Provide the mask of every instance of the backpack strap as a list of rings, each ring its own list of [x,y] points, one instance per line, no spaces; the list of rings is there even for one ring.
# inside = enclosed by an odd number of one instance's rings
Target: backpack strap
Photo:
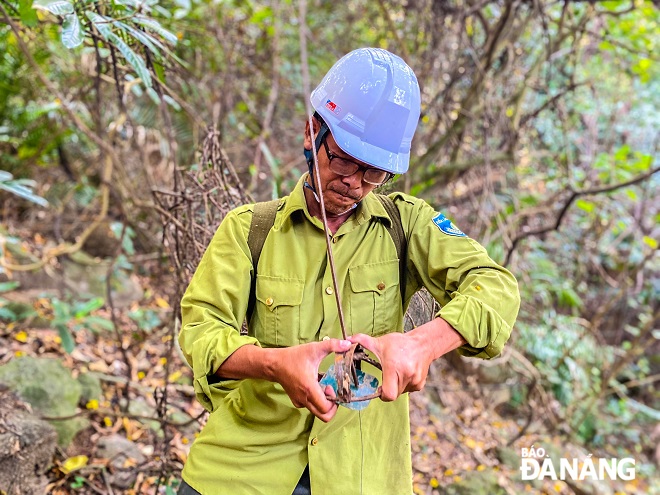
[[[397,254],[399,261],[399,281],[402,306],[405,302],[406,274],[406,264],[407,242],[401,219],[400,213],[394,202],[389,196],[382,194],[376,194],[391,220],[390,226],[385,225],[396,247]]]
[[[257,268],[261,252],[267,237],[274,224],[274,223],[280,200],[276,199],[271,201],[255,203],[247,241],[251,255],[253,269],[246,317],[248,321],[252,315],[256,301],[256,282]]]

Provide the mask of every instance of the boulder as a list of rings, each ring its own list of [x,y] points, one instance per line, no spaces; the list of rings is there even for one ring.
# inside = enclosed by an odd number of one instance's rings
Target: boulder
[[[42,416],[53,417],[63,417],[70,416],[75,414],[81,397],[83,388],[78,380],[74,379],[68,369],[64,367],[60,361],[56,359],[37,358],[26,356],[13,359],[8,363],[0,367],[0,383],[3,383],[23,400],[31,405],[34,412]],[[58,442],[62,447],[66,447],[77,433],[87,426],[87,420],[80,417],[75,417],[70,419],[50,421],[57,432]]]
[[[57,432],[50,424],[33,416],[29,411],[29,407],[5,387],[0,387],[0,493],[11,495],[36,495],[46,493],[47,478],[43,475],[51,463],[56,448]]]
[[[108,459],[111,472],[110,478],[110,482],[115,486],[122,489],[126,489],[131,487],[135,481],[137,473],[132,467],[144,462],[146,459],[140,450],[137,444],[118,434],[115,434],[110,436],[101,438],[98,443],[98,447],[96,455],[99,458]]]

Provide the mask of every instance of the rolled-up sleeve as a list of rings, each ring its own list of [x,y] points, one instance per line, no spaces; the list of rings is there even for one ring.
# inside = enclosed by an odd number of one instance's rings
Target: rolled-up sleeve
[[[209,379],[229,356],[243,345],[259,345],[257,339],[241,334],[240,329],[246,313],[250,289],[252,264],[246,239],[251,217],[246,207],[229,213],[218,228],[203,257],[181,301],[181,311],[182,325],[179,337],[179,344],[186,359],[193,371],[193,384],[198,400],[209,411],[213,410],[212,394]]]
[[[509,271],[495,263],[480,244],[466,236],[453,225],[449,226],[448,221],[437,222],[438,213],[425,203],[415,202],[414,207],[405,212],[409,221],[408,269],[421,285],[425,286],[442,307],[437,314],[455,328],[468,342],[458,350],[462,355],[489,359],[499,355],[510,336],[520,305],[520,298],[517,281]]]

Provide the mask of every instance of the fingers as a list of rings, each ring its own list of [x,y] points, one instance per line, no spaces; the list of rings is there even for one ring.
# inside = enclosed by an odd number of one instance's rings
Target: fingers
[[[352,342],[358,343],[375,354],[380,361],[383,369],[381,392],[381,399],[385,402],[394,401],[402,393],[401,386],[401,381],[397,371],[396,366],[391,365],[383,354],[383,348],[379,339],[363,334],[356,334],[347,338]]]
[[[399,377],[396,371],[393,367],[388,366],[383,368],[383,378],[381,388],[381,400],[388,402],[396,400],[400,394],[400,382]]]
[[[331,386],[326,386],[324,390],[318,385],[315,389],[310,392],[310,396],[307,397],[308,401],[305,407],[313,414],[322,421],[327,422],[336,414],[337,408],[337,404],[329,400],[328,397],[335,394]]]
[[[304,407],[322,421],[327,422],[333,418],[337,410],[337,405],[326,397],[326,393],[318,383],[318,368],[321,361],[328,355],[334,352],[339,353],[348,351],[352,344],[348,340],[330,339],[329,340],[301,345],[295,347],[295,353],[288,347],[289,352],[279,364],[288,371],[280,382],[296,407]]]
[[[367,335],[363,334],[355,334],[347,337],[348,341],[352,343],[357,343],[361,345],[365,348],[375,353],[378,358],[381,359],[379,343],[377,339]]]
[[[351,346],[351,342],[348,340],[334,339],[330,339],[326,341],[321,341],[318,345],[323,353],[322,358],[331,353],[338,353],[345,352],[349,350]]]

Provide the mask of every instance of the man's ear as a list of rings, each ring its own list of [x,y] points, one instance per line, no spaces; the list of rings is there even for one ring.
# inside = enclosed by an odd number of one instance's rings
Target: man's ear
[[[309,120],[307,120],[305,124],[304,143],[304,147],[307,151],[312,149],[313,142],[321,127],[321,125],[317,119],[313,115],[311,120],[312,120],[314,131],[314,139],[311,138],[309,131]]]

